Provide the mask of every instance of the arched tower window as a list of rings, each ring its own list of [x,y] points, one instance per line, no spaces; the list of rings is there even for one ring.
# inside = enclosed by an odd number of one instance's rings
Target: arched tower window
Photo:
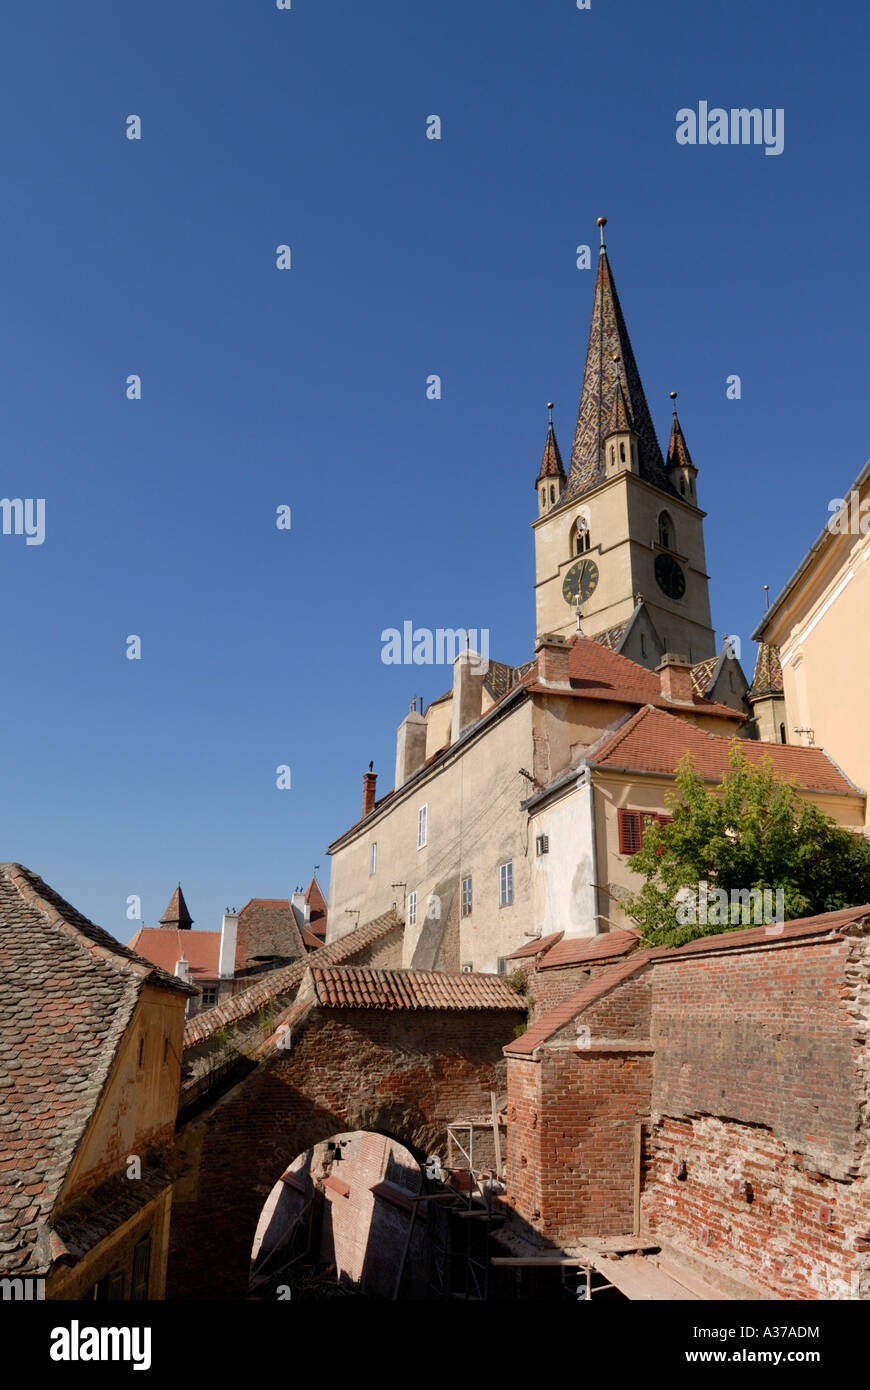
[[[619,447],[620,457],[620,462],[625,462],[626,458],[625,447],[624,442],[620,441]]]
[[[580,516],[575,523],[573,552],[578,555],[584,553],[590,549],[591,541],[591,535],[586,517]]]
[[[674,541],[674,535],[673,526],[669,514],[665,511],[660,514],[658,522],[659,540],[659,544],[668,549],[672,548]]]
[[[550,490],[550,501],[551,503],[555,502],[555,487],[551,485]]]
[[[685,480],[682,476],[680,482],[680,491],[681,495],[685,496],[686,488]]]

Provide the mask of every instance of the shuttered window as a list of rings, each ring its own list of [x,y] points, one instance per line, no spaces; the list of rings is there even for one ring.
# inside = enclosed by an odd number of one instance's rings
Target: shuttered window
[[[618,811],[619,853],[631,855],[639,851],[642,846],[643,832],[648,824],[655,821],[661,824],[670,823],[673,818],[667,815],[633,810],[622,810]]]

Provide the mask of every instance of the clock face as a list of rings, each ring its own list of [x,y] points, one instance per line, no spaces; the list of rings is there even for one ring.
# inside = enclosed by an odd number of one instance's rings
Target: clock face
[[[681,599],[685,593],[686,587],[686,580],[682,568],[672,556],[661,553],[655,558],[654,570],[656,579],[663,592],[671,599]]]
[[[591,596],[597,586],[599,578],[598,568],[594,561],[587,559],[582,559],[570,567],[563,580],[563,597],[568,605],[573,605],[579,596],[581,603],[585,603]]]

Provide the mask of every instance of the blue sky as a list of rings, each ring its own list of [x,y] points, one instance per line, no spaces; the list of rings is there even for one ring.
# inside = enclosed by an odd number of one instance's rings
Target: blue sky
[[[776,593],[866,460],[868,147],[865,58],[870,22],[863,4],[597,0],[580,12],[574,0],[296,1],[288,12],[267,1],[46,4],[8,10],[0,62],[3,145],[3,360],[0,372],[3,496],[46,498],[45,543],[0,535],[6,637],[1,858],[23,861],[97,922],[127,940],[126,897],[139,894],[146,924],[158,920],[179,878],[197,926],[216,928],[223,908],[329,876],[325,845],[360,815],[362,773],[373,758],[383,792],[392,784],[395,730],[415,693],[431,700],[449,686],[449,671],[382,665],[380,632],[388,626],[486,626],[495,658],[515,663],[531,656],[534,634],[532,515],[549,398],[566,457],[578,401],[595,272],[576,270],[574,247],[595,242],[597,215],[608,215],[608,250],[653,417],[665,435],[672,388],[699,474],[716,631],[742,635],[748,668],[766,581]],[[674,113],[699,103],[785,109],[785,151],[771,158],[759,147],[679,147]],[[276,270],[275,247],[292,246],[292,271]],[[127,635],[142,636],[142,660],[125,659]],[[442,376],[443,399],[426,400],[428,374]],[[142,117],[142,141],[125,138],[127,115]],[[741,375],[742,400],[725,399],[728,374]],[[125,399],[129,374],[142,376],[142,400]],[[444,122],[441,142],[425,139],[430,113]],[[292,507],[292,530],[274,527],[279,504]],[[292,790],[275,787],[279,764],[292,767]]]

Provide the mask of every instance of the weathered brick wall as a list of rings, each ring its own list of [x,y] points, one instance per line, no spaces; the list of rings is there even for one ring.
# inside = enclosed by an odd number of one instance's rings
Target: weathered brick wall
[[[642,1203],[645,1229],[697,1265],[710,1263],[726,1277],[740,1279],[772,1296],[796,1299],[870,1297],[867,1256],[870,1251],[870,1194],[866,1184],[837,1182],[805,1167],[800,1156],[766,1130],[705,1115],[683,1120],[663,1118],[654,1129],[649,1146]]]
[[[392,1135],[419,1159],[433,1152],[445,1157],[446,1124],[458,1115],[483,1113],[490,1105],[489,1091],[505,1092],[505,1065],[500,1049],[511,1037],[519,1014],[512,1011],[450,1012],[313,1009],[289,1052],[276,1049],[239,1084],[180,1131],[179,1142],[191,1159],[191,1173],[178,1184],[174,1203],[167,1297],[245,1297],[249,1259],[259,1213],[277,1178],[297,1154],[342,1131],[367,1130]]]

